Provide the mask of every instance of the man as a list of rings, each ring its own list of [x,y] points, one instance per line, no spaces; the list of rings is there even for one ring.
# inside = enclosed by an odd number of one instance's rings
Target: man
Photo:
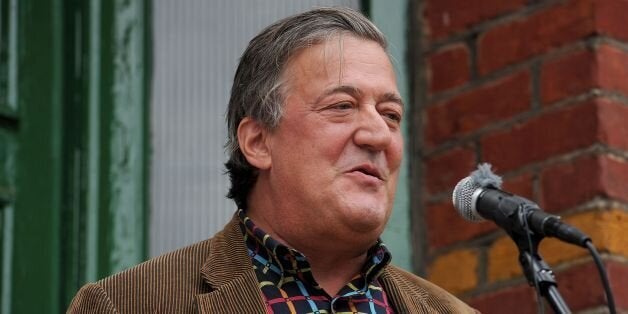
[[[379,30],[359,13],[343,8],[323,8],[290,17],[268,27],[252,40],[242,57],[234,79],[228,113],[230,159],[226,164],[232,183],[229,193],[240,209],[226,228],[211,239],[154,259],[116,275],[83,287],[72,302],[69,312],[174,313],[194,312],[219,313],[473,313],[472,309],[448,293],[422,279],[389,264],[391,256],[379,238],[391,213],[403,148],[400,125],[404,106],[397,89],[394,72],[386,50],[386,42]]]

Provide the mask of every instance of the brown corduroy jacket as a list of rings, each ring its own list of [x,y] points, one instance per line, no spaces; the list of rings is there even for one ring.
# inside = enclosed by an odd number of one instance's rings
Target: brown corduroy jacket
[[[212,238],[150,260],[127,270],[94,283],[87,284],[79,290],[68,309],[68,313],[265,313],[265,307],[255,274],[248,255],[236,217],[226,227]],[[475,313],[477,312],[449,293],[419,277],[390,265],[383,270],[380,279],[390,301],[398,313]]]

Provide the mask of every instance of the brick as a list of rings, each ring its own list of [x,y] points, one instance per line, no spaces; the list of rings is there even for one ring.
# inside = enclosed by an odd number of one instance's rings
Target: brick
[[[604,196],[605,194],[601,176],[601,160],[596,156],[586,156],[566,163],[555,165],[543,170],[541,174],[541,189],[542,193],[540,205],[548,212],[556,212],[570,208],[584,202],[590,201],[597,196]]]
[[[533,313],[537,313],[537,305],[534,294],[534,290],[526,284],[512,286],[479,296],[469,300],[468,304],[484,314],[498,314],[509,313],[514,314]]]
[[[628,202],[628,189],[626,188],[628,185],[628,162],[610,158],[605,158],[601,160],[602,172],[602,176],[601,181],[607,196],[615,200],[619,200],[624,202]]]
[[[517,73],[482,86],[476,89],[457,96],[447,102],[433,105],[426,110],[426,145],[432,146],[454,138],[459,135],[469,133],[480,128],[525,111],[530,108],[531,96],[530,76],[527,71]]]
[[[478,253],[468,249],[463,249],[454,251],[436,258],[431,264],[428,269],[428,280],[438,285],[448,291],[455,294],[471,290],[477,286],[478,282]]]
[[[597,108],[603,101],[595,99],[591,101],[549,112],[514,126],[511,130],[506,130],[487,135],[481,141],[482,155],[484,160],[493,164],[496,168],[503,172],[517,168],[533,162],[541,161],[556,155],[587,147],[599,141],[598,130]]]
[[[601,141],[616,149],[624,150],[628,150],[628,105],[622,104],[608,100],[600,100],[600,105],[598,108],[598,121],[602,122],[598,131]]]
[[[617,307],[623,310],[628,311],[628,298],[624,296],[628,296],[628,265],[610,261],[606,261],[606,267],[612,291],[615,298],[615,302]]]
[[[485,0],[477,1],[441,0],[429,0],[426,4],[424,15],[428,25],[428,32],[431,37],[435,39],[442,38],[453,33],[463,30],[475,24],[492,18],[505,13],[513,11],[525,5],[526,0]]]
[[[559,291],[572,311],[578,311],[602,305],[606,305],[606,301],[604,292],[598,272],[592,261],[585,264],[570,268],[564,271],[556,272],[556,275]],[[615,299],[615,303],[618,308],[628,309],[628,298],[624,297],[628,294],[628,265],[606,260],[605,266]]]
[[[433,194],[440,192],[445,192],[453,189],[459,180],[467,176],[475,167],[476,159],[474,150],[465,148],[458,147],[440,154],[436,156],[430,157],[425,160],[426,175],[426,185],[428,193]]]
[[[593,52],[589,51],[578,51],[571,55],[546,63],[543,68],[541,77],[542,85],[542,99],[544,103],[555,101],[571,95],[576,95],[592,88],[602,88],[607,90],[618,91],[628,95],[628,53],[624,52],[617,48],[607,45],[602,45]]]
[[[598,29],[600,33],[624,41],[628,41],[628,29],[626,26],[626,12],[628,12],[628,1],[624,0],[606,0],[604,1],[599,1],[595,2],[595,17],[596,29]]]
[[[541,175],[542,199],[540,203],[545,210],[555,212],[567,209],[591,200],[596,197],[601,197],[624,201],[628,201],[628,189],[624,188],[628,185],[628,163],[613,159],[607,156],[585,156],[572,161],[556,165],[543,170]]]
[[[487,279],[489,283],[505,280],[520,276],[522,274],[518,260],[518,255],[519,253],[517,247],[511,238],[507,236],[505,236],[496,240],[490,247],[488,252],[487,271]]]
[[[523,61],[531,57],[548,51],[553,48],[562,46],[586,37],[595,33],[593,1],[589,0],[574,0],[552,6],[534,14],[491,28],[479,38],[478,47],[478,70],[480,74],[485,74],[515,63]]]
[[[514,194],[527,198],[534,201],[534,196],[533,177],[530,173],[525,173],[516,177],[504,178],[503,187],[502,185],[503,190],[507,191]]]
[[[624,230],[628,230],[628,212],[619,209],[605,210],[599,209],[563,218],[566,222],[578,228],[591,237],[593,242],[599,251],[621,256],[628,257],[628,238],[624,236]],[[510,237],[504,236],[495,241],[489,249],[488,256],[487,280],[492,283],[522,276],[522,272],[518,260],[518,249]],[[582,248],[562,242],[552,238],[546,238],[540,243],[539,252],[547,263],[553,266],[588,255],[588,251]]]
[[[606,305],[604,294],[598,273],[593,263],[588,263],[571,268],[556,273],[557,277],[558,289],[572,311],[576,311]],[[468,300],[468,304],[485,314],[498,313],[504,313],[506,308],[508,313],[537,313],[537,307],[534,294],[534,289],[526,284],[522,284],[501,289],[497,291],[484,294]],[[628,265],[612,261],[606,261],[605,266],[607,270],[609,279],[615,298],[615,302],[618,309],[628,310],[628,298],[622,297],[628,294]],[[546,312],[551,314],[551,310],[546,306]]]
[[[599,86],[604,89],[623,93],[624,95],[628,95],[628,53],[610,45],[601,45],[596,52],[596,58],[598,66],[597,79]]]
[[[430,89],[432,93],[441,91],[464,84],[470,79],[470,53],[468,47],[463,44],[454,44],[440,50],[429,57]]]
[[[428,205],[426,208],[426,220],[429,227],[427,231],[428,243],[431,248],[438,248],[458,242],[473,239],[473,238],[487,233],[496,229],[495,225],[489,222],[474,223],[464,220],[454,208],[450,199],[439,203]]]
[[[541,72],[541,99],[544,104],[549,104],[558,100],[583,93],[597,86],[596,81],[596,61],[594,52],[587,50],[580,50],[544,63]]]
[[[544,63],[541,73],[541,96],[543,104],[549,104],[567,97],[577,95],[596,88],[620,92],[628,96],[628,53],[609,45],[602,45],[593,51],[587,50],[580,50],[555,58]]]
[[[501,171],[507,171],[530,163],[544,160],[551,157],[587,147],[596,143],[603,143],[618,149],[628,149],[628,125],[624,122],[628,120],[628,106],[606,99],[595,99],[583,103],[547,113],[515,126],[510,130],[506,130],[487,135],[481,141],[481,146],[483,159],[491,163]]]

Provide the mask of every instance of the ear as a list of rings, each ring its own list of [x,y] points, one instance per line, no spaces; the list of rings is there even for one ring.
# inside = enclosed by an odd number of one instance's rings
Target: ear
[[[268,130],[265,128],[258,122],[248,117],[244,117],[239,124],[237,132],[238,140],[241,151],[249,163],[253,166],[261,170],[269,169],[271,165],[271,157],[269,148],[267,144],[267,140]]]

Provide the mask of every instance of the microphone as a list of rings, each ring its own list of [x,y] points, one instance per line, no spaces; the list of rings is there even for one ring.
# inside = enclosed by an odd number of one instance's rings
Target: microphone
[[[501,190],[502,179],[491,171],[491,165],[486,163],[480,165],[470,176],[463,179],[455,186],[452,197],[453,205],[464,219],[474,222],[479,222],[486,219],[494,222],[512,236],[517,235],[526,235],[530,230],[534,235],[554,237],[566,242],[587,248],[586,243],[591,238],[576,228],[561,221],[559,216],[552,215],[542,211],[537,204],[525,198]],[[518,216],[523,213],[523,220]]]

